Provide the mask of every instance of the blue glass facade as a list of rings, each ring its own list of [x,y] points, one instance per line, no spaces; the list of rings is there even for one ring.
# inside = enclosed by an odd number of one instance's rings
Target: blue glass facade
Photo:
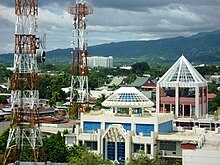
[[[83,126],[83,130],[86,132],[87,130],[87,132],[94,131],[98,131],[98,129],[101,129],[101,123],[99,122],[84,122]]]
[[[109,125],[114,124],[121,124],[124,128],[126,131],[131,130],[131,124],[129,123],[112,123],[106,122],[105,125],[105,131],[107,129]]]
[[[125,159],[125,143],[123,142],[117,142],[117,159],[119,163],[124,163]]]
[[[119,163],[124,163],[125,159],[125,143],[123,142],[117,142],[115,143],[116,142],[107,142],[107,159],[111,160],[115,160],[116,157],[115,152],[116,154],[116,150],[115,146],[116,144],[117,143],[117,154],[117,159]],[[103,151],[105,154],[105,141],[103,144]]]
[[[118,93],[114,95],[113,95],[107,99],[109,100],[107,101],[111,101],[124,102],[145,102],[149,101],[149,100],[139,93]]]
[[[107,158],[111,160],[115,160],[115,142],[108,142],[107,145]]]
[[[172,121],[170,121],[163,123],[159,124],[158,128],[158,132],[164,133],[168,133],[173,132],[173,125]]]
[[[154,124],[136,124],[136,134],[138,134],[138,136],[140,132],[144,132],[142,133],[146,136],[150,136],[151,132],[155,131],[154,130]]]

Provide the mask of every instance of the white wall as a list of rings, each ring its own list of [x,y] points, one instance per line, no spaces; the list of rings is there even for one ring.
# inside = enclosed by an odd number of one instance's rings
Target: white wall
[[[201,149],[203,150],[197,149],[195,150],[183,150],[183,165],[220,165],[220,150],[207,150]]]

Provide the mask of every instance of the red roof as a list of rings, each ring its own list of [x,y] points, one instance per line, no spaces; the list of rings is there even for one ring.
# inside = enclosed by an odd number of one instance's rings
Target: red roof
[[[209,93],[208,95],[208,99],[214,99],[217,95],[213,93]]]
[[[55,117],[47,117],[49,118],[40,119],[39,122],[42,123],[50,123],[50,124],[59,122],[60,123],[66,122],[61,118]]]
[[[0,104],[0,109],[5,107],[6,106],[11,106],[8,104]]]

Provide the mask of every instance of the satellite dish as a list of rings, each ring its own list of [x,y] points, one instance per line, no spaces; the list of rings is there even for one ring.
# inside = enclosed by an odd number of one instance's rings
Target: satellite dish
[[[9,78],[8,77],[7,84],[7,90],[9,90],[11,86],[11,82]]]
[[[37,62],[40,63],[44,63],[45,61],[46,55],[45,51],[39,51],[38,50],[37,55],[36,59],[37,57]]]
[[[40,42],[42,49],[46,49],[46,34],[43,34],[41,37]]]
[[[46,49],[46,34],[43,34],[41,37],[37,38],[36,39],[36,44],[35,42],[36,46],[35,44],[36,48],[36,49],[40,49],[41,46],[42,49]]]

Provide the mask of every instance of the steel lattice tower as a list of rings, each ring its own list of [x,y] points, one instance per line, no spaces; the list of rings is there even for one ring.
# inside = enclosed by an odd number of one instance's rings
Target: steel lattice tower
[[[73,106],[74,108],[74,112],[77,118],[78,116],[80,111],[86,111],[88,107],[89,100],[88,81],[88,74],[89,74],[87,62],[87,58],[88,54],[87,47],[88,45],[86,35],[86,25],[87,27],[86,20],[86,15],[94,13],[93,12],[93,8],[86,5],[86,0],[76,0],[76,5],[68,8],[68,12],[73,15],[74,15],[73,23],[74,27],[74,31],[73,29],[72,34],[73,39],[71,43],[73,49],[72,54],[72,76],[71,81],[70,102],[70,108],[69,117],[72,117],[71,113],[73,110]]]
[[[29,150],[33,154],[28,156],[33,163],[37,165],[39,153],[43,153],[43,158],[46,164],[45,156],[43,149],[43,144],[41,134],[39,127],[39,103],[38,80],[38,71],[37,62],[44,62],[45,58],[45,52],[43,51],[39,54],[36,50],[40,48],[41,39],[36,37],[35,33],[37,29],[38,4],[38,0],[15,0],[15,12],[17,19],[15,29],[15,36],[14,59],[14,66],[12,79],[11,84],[11,106],[12,108],[10,120],[10,128],[9,135],[7,143],[6,150],[3,161],[3,165],[10,161],[17,162],[21,161],[24,156],[24,151]]]

